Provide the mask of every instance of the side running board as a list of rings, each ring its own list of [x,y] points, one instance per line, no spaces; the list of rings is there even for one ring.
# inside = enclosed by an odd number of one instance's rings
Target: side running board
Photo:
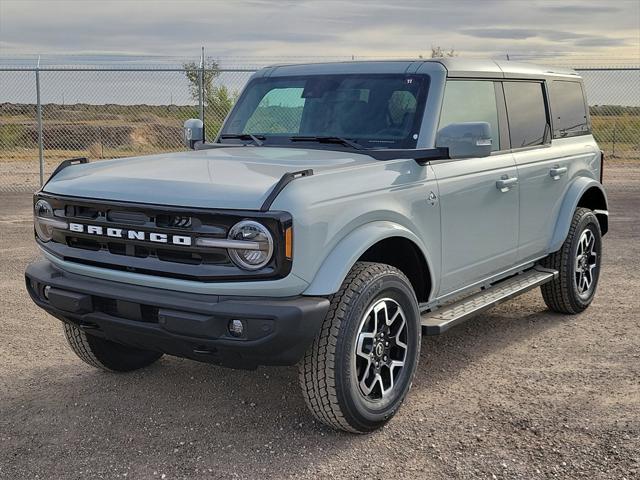
[[[558,275],[558,271],[536,267],[499,282],[481,291],[444,306],[434,311],[425,313],[421,317],[423,332],[428,335],[437,335],[446,331],[450,328],[494,306],[550,281]]]

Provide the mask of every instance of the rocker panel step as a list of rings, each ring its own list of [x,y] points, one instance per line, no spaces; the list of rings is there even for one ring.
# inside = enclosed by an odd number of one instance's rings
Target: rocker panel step
[[[428,335],[437,335],[479,313],[529,290],[544,284],[552,280],[558,275],[557,271],[537,267],[499,282],[486,289],[438,309],[433,312],[428,312],[422,315],[421,322],[424,333]]]

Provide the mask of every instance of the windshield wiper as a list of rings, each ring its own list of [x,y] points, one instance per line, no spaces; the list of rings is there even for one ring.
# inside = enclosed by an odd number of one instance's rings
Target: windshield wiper
[[[342,137],[332,136],[293,136],[288,138],[293,142],[309,142],[328,143],[341,144],[353,148],[357,150],[362,150],[364,147],[356,142]]]
[[[265,139],[265,137],[261,135],[260,136],[256,136],[252,134],[244,133],[246,134],[221,134],[220,137],[222,139],[232,139],[249,140],[253,141],[254,144],[258,146],[262,146]]]

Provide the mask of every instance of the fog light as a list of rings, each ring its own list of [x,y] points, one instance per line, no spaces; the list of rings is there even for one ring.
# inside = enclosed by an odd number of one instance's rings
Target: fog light
[[[49,300],[49,292],[51,288],[51,286],[50,285],[46,285],[43,289],[43,294],[45,298],[45,299]]]
[[[241,337],[243,334],[244,326],[241,320],[235,319],[234,319],[229,322],[228,329],[230,334],[234,337]]]

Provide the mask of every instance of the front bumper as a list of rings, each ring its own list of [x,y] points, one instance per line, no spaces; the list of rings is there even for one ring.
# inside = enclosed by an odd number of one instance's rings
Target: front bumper
[[[78,326],[90,334],[123,344],[196,360],[236,368],[254,368],[260,365],[292,365],[298,362],[315,337],[329,308],[329,301],[322,297],[299,297],[276,298],[224,296],[187,293],[126,284],[74,274],[57,268],[48,260],[40,260],[28,266],[25,274],[27,290],[35,303],[58,319]],[[243,325],[242,337],[233,337],[228,330],[229,321],[239,319]]]

